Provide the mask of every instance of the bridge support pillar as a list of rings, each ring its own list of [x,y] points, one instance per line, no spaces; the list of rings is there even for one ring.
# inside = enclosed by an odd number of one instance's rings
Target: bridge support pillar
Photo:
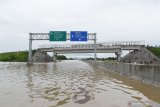
[[[121,54],[123,53],[119,52],[114,53],[116,54],[117,58],[116,58],[118,62],[121,60]]]
[[[53,52],[53,62],[56,62],[56,59],[57,53],[55,53],[54,49]]]
[[[97,41],[96,36],[96,32],[94,35],[94,60],[97,61],[97,51],[96,53],[97,49],[97,44],[96,39]]]

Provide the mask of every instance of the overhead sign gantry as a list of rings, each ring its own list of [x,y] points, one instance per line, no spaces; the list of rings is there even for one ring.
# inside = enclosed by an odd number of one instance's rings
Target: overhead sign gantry
[[[88,40],[94,41],[94,51],[95,61],[97,57],[96,52],[96,33],[89,33],[86,31],[70,31],[70,33],[68,33],[65,31],[51,31],[48,33],[29,33],[29,56],[28,61],[31,62],[32,62],[32,41],[37,40],[47,40],[51,42],[64,42],[68,40],[70,40],[72,42],[85,42],[90,41]]]

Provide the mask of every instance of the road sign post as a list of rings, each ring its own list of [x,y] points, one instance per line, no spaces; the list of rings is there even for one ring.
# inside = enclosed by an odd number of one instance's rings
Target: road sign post
[[[97,60],[97,56],[96,52],[97,48],[96,37],[96,32],[94,35],[94,60],[96,61]]]
[[[29,55],[28,53],[29,57],[28,62],[32,62],[32,35],[33,34],[29,33]]]

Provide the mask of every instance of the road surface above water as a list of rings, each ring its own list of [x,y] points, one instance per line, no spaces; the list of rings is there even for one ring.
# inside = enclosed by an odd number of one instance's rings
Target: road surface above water
[[[25,63],[20,63],[0,62],[0,106],[3,107],[160,107],[160,93],[160,89],[147,85],[145,85],[137,81],[131,80],[119,75],[101,68],[97,66],[93,66],[81,61],[62,61],[55,63],[37,63],[32,66],[29,66]]]

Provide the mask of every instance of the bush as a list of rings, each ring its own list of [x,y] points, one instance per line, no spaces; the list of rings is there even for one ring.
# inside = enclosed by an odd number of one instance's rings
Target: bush
[[[55,58],[58,60],[67,60],[66,56],[62,55],[59,55]]]

